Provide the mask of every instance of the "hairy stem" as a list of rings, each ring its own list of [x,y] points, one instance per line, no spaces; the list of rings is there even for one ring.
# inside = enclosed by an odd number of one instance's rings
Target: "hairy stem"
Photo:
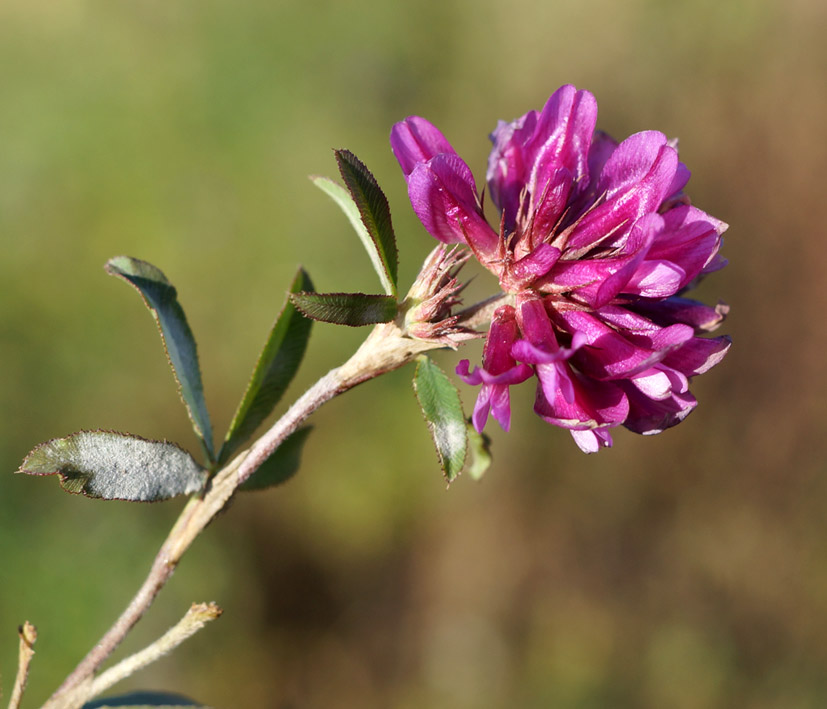
[[[212,603],[194,604],[181,621],[168,631],[159,639],[143,650],[134,654],[101,674],[93,680],[90,690],[90,696],[96,696],[115,684],[164,656],[201,629],[209,622],[219,617],[222,611],[218,606]]]

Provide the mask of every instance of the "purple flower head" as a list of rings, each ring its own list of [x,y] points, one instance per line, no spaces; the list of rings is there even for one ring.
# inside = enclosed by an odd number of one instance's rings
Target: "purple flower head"
[[[535,412],[548,422],[569,429],[580,448],[589,453],[612,444],[610,429],[619,425],[641,434],[655,434],[683,420],[698,403],[689,392],[689,380],[720,362],[731,344],[729,337],[701,337],[717,327],[726,315],[727,306],[710,307],[682,296],[702,277],[727,263],[718,254],[726,224],[691,206],[683,191],[690,173],[678,158],[677,144],[658,131],[639,132],[619,143],[595,129],[598,107],[591,93],[566,85],[556,91],[540,112],[532,111],[510,123],[500,122],[490,137],[493,143],[486,175],[489,196],[498,210],[499,232],[487,223],[472,172],[436,127],[420,117],[410,117],[394,126],[390,143],[405,175],[412,205],[426,229],[441,242],[466,244],[485,267],[496,275],[509,303],[496,311],[486,342],[482,367],[470,371],[466,359],[456,369],[466,383],[482,385],[472,420],[480,431],[491,413],[506,430],[510,423],[509,387],[537,375]]]

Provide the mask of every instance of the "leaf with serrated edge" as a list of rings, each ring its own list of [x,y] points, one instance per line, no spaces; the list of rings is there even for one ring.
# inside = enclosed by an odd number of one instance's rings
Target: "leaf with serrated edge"
[[[393,290],[390,294],[396,295],[396,289],[398,265],[398,254],[388,201],[373,175],[363,163],[349,150],[336,150],[335,154],[341,175],[360,213],[362,222],[371,238],[374,250],[378,253],[384,272],[393,286]]]
[[[183,310],[177,299],[177,291],[158,268],[146,262],[131,257],[119,256],[109,260],[105,267],[107,273],[121,278],[137,289],[153,316],[160,331],[164,348],[178,386],[179,394],[186,408],[196,434],[209,461],[215,460],[212,429],[205,400],[195,341]]]
[[[466,422],[458,390],[440,368],[429,357],[419,356],[413,381],[414,390],[433,439],[445,478],[450,483],[460,474],[466,457],[467,443]]]
[[[273,327],[259,358],[244,396],[232,420],[219,455],[219,463],[226,462],[237,449],[272,412],[292,380],[304,356],[313,321],[299,314],[288,298]],[[300,268],[291,285],[289,292],[312,291],[313,286],[308,274]]]
[[[82,709],[116,709],[169,709],[179,709],[183,707],[190,709],[210,709],[209,707],[177,693],[150,691],[135,691],[127,694],[97,699],[84,704]]]
[[[291,294],[290,299],[297,309],[309,318],[325,322],[356,327],[393,321],[397,314],[398,306],[394,297],[382,295],[370,295],[359,293],[316,293],[301,292]]]
[[[303,447],[308,435],[312,431],[312,426],[306,426],[295,431],[285,439],[256,472],[241,485],[240,489],[247,491],[267,489],[283,483],[293,477],[299,469]]]
[[[62,487],[69,492],[96,498],[151,502],[197,492],[202,489],[208,473],[185,451],[173,443],[143,439],[137,436],[109,431],[81,431],[62,438],[53,439],[38,446],[28,454],[17,472],[35,475],[59,475]]]
[[[480,480],[492,463],[492,455],[490,451],[490,437],[484,433],[477,432],[470,421],[466,421],[466,426],[468,441],[468,447],[469,459],[467,462],[466,470],[469,476],[474,480]]]
[[[388,274],[378,251],[370,234],[363,223],[359,209],[353,198],[345,188],[330,178],[319,176],[310,176],[311,181],[331,198],[340,208],[347,217],[360,239],[369,256],[374,269],[379,277],[384,291],[389,295],[396,295],[396,287]]]

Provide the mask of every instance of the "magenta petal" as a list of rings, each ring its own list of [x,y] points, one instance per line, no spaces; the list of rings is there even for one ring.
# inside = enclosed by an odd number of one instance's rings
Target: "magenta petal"
[[[627,394],[630,406],[629,414],[623,425],[631,431],[645,435],[652,435],[660,432],[683,421],[696,406],[698,401],[688,392],[677,394],[660,401],[653,400],[633,387],[629,387]]]
[[[514,307],[506,305],[498,308],[494,313],[489,330],[487,334],[483,354],[483,360],[486,371],[495,375],[506,371],[515,366],[516,362],[511,353],[511,348],[520,335]]]
[[[649,214],[638,220],[632,228],[628,239],[621,251],[627,257],[617,261],[620,266],[608,277],[601,283],[596,293],[589,301],[594,308],[600,308],[607,304],[622,291],[626,293],[629,282],[639,269],[641,263],[646,256],[655,237],[655,233],[662,223],[662,218],[656,214]]]
[[[509,281],[515,285],[521,284],[524,286],[547,274],[560,258],[561,253],[559,249],[548,244],[541,245],[512,265],[508,274]]]
[[[567,170],[575,182],[588,182],[588,158],[597,118],[597,104],[593,95],[587,91],[578,91],[574,86],[565,85],[552,94],[538,117],[534,136],[528,149],[533,158],[533,165],[527,184],[536,204],[550,180],[561,169]]]
[[[731,338],[727,336],[708,338],[695,337],[667,355],[663,360],[664,364],[677,370],[687,376],[694,376],[708,371],[722,360],[731,346]]]
[[[456,374],[466,383],[470,385],[478,385],[482,383],[482,378],[480,373],[480,369],[475,367],[473,371],[469,371],[470,367],[470,362],[466,358],[458,363],[455,369]]]
[[[674,176],[678,161],[676,151],[666,144],[665,136],[653,131],[633,135],[618,146],[604,167],[597,187],[598,193],[605,196],[605,201],[583,216],[573,229],[568,241],[568,247],[572,254],[584,254],[596,244],[611,245],[622,243],[634,223],[647,213],[656,212]]]
[[[507,432],[510,430],[511,413],[510,404],[510,392],[507,386],[492,387],[490,400],[491,404],[491,414],[500,425],[503,430]]]
[[[431,235],[444,243],[471,243],[476,251],[486,254],[491,253],[497,248],[498,236],[485,220],[477,201],[475,184],[470,170],[463,160],[454,154],[440,154],[428,161],[417,165],[407,178],[410,201],[417,216]]]
[[[467,371],[468,367],[467,360],[463,360],[457,367],[456,372],[465,383],[472,385],[477,385],[481,384],[488,385],[497,386],[518,384],[530,378],[533,374],[533,370],[527,364],[517,364],[509,369],[497,374],[492,374],[482,368],[475,368],[469,374]],[[463,372],[459,367],[464,363],[466,363]]]
[[[686,283],[686,272],[673,262],[666,260],[657,260],[645,259],[638,267],[623,288],[623,293],[639,295],[643,297],[656,299],[668,297],[675,294]]]
[[[688,389],[688,378],[681,373],[667,366],[661,364],[634,376],[630,380],[638,390],[649,398],[657,400],[662,400],[668,398],[674,393],[685,393]]]
[[[720,233],[721,223],[708,217],[702,211],[687,205],[682,205],[668,211],[663,215],[664,227],[653,244],[647,258],[667,260],[679,266],[685,272],[679,287],[684,287],[698,275],[717,253],[721,242]]]
[[[483,385],[477,397],[472,415],[472,422],[477,432],[481,433],[487,421],[490,409],[490,402],[491,388]]]
[[[428,121],[418,116],[411,116],[393,126],[390,139],[392,149],[406,177],[411,173],[418,164],[425,162],[441,153],[455,154],[454,149],[440,131]]]
[[[530,169],[525,152],[525,145],[534,132],[538,112],[532,110],[512,123],[500,121],[490,136],[493,143],[493,148],[489,157],[486,177],[489,191],[493,202],[504,214],[506,232],[510,232],[514,229],[521,192],[527,180],[527,174]]]
[[[678,297],[671,297],[661,301],[653,302],[642,301],[634,304],[634,309],[661,325],[676,323],[682,323],[690,325],[695,328],[696,332],[709,332],[717,328],[725,318],[729,310],[729,306],[720,302],[714,308],[694,300]]]
[[[588,429],[584,430],[571,430],[570,433],[575,442],[583,452],[589,454],[598,452],[601,447],[611,447],[613,442],[611,435],[607,429]]]
[[[564,396],[560,388],[552,400],[545,396],[542,386],[538,388],[535,404],[535,412],[548,422],[569,429],[595,428],[602,425],[616,425],[622,423],[628,415],[629,407],[626,395],[620,387],[613,382],[598,382],[572,370],[565,365],[561,365],[567,368],[567,376],[573,388],[574,396],[569,400]]]
[[[532,197],[529,207],[527,217],[531,223],[530,231],[535,242],[547,240],[552,236],[555,227],[566,209],[572,189],[576,182],[570,171],[564,167],[554,173],[546,182],[542,190]]]
[[[572,311],[559,314],[567,327],[572,332],[582,331],[587,336],[587,344],[573,356],[573,360],[584,373],[598,380],[627,378],[643,371],[664,359],[669,352],[677,348],[694,336],[693,328],[685,325],[674,325],[643,333],[619,333],[593,315],[585,312]]]
[[[543,301],[538,298],[527,298],[520,304],[517,313],[519,320],[519,330],[530,344],[540,348],[545,352],[553,353],[557,351],[559,345]]]
[[[685,164],[679,161],[675,175],[667,190],[666,200],[674,199],[677,195],[679,195],[690,179],[691,173]]]
[[[606,194],[606,200],[610,201],[618,195],[642,187],[658,191],[657,206],[666,197],[675,177],[679,162],[676,151],[668,145],[668,141],[665,135],[658,131],[642,131],[628,137],[619,144],[605,164],[599,178],[598,191]],[[663,181],[652,184],[650,176],[653,170],[663,158],[664,150],[670,155],[669,170],[658,175]]]

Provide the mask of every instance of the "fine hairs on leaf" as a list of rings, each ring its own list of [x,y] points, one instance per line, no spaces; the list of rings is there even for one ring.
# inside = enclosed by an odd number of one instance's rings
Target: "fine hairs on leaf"
[[[179,393],[207,458],[210,463],[215,460],[212,428],[204,397],[203,387],[195,340],[183,310],[177,299],[177,292],[160,269],[144,261],[125,256],[111,258],[105,265],[105,270],[111,275],[119,277],[137,289],[153,316],[159,329],[167,356],[179,389]]]
[[[57,438],[39,445],[28,454],[17,472],[35,475],[59,475],[61,484],[66,491],[99,499],[151,502],[168,499],[180,495],[195,493],[202,489],[207,479],[207,472],[188,453],[172,443],[148,440],[133,435],[101,430],[78,432],[63,438]]]
[[[238,448],[273,411],[296,373],[305,353],[311,330],[312,320],[302,316],[290,300],[289,294],[313,291],[313,285],[308,275],[303,269],[299,269],[289,289],[288,298],[271,331],[260,355],[244,396],[232,420],[219,455],[219,463],[226,462]]]
[[[467,444],[466,422],[458,390],[440,368],[427,355],[421,355],[418,359],[413,381],[414,390],[434,442],[442,470],[448,483],[453,482],[461,472],[466,458]]]
[[[319,176],[311,176],[311,181],[332,199],[347,217],[364,247],[378,276],[386,294],[390,296],[396,296],[397,292],[396,282],[397,254],[395,240],[391,244],[387,243],[379,249],[383,241],[371,234],[365,224],[360,208],[349,191],[330,178]],[[389,226],[389,234],[393,237],[392,227]],[[390,225],[390,219],[388,214],[388,225]]]
[[[374,249],[379,258],[383,272],[393,286],[389,295],[396,295],[398,266],[398,252],[388,202],[372,173],[368,169],[353,153],[347,150],[337,150],[335,153],[341,176],[360,214],[362,222],[372,241]]]
[[[398,306],[395,297],[382,295],[368,295],[360,293],[314,293],[300,292],[291,294],[290,299],[297,309],[309,318],[329,323],[356,327],[393,321],[397,314]]]

